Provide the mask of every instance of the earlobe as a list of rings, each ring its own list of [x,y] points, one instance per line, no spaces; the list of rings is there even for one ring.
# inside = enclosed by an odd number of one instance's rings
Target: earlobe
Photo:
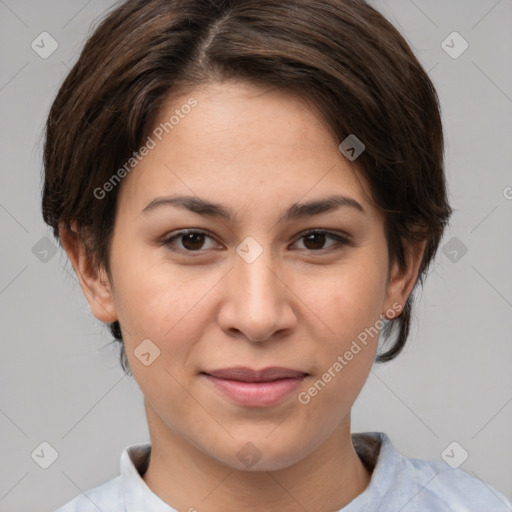
[[[62,225],[59,228],[59,236],[63,247],[67,254],[72,265],[83,292],[89,304],[92,313],[99,320],[105,323],[109,323],[118,320],[113,297],[112,288],[106,270],[102,267],[98,268],[93,263],[90,255],[87,251],[86,243],[80,235],[76,223],[73,223],[70,229]]]
[[[405,270],[400,268],[397,262],[394,262],[387,287],[386,301],[385,304],[388,311],[392,310],[396,311],[393,317],[399,316],[417,281],[419,269],[424,253],[426,245],[426,241],[405,244],[407,267]]]

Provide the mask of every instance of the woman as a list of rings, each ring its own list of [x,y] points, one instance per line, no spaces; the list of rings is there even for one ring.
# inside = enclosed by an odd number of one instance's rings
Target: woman
[[[350,433],[350,412],[374,362],[390,361],[400,353],[409,335],[413,288],[425,278],[450,216],[443,165],[443,135],[437,96],[431,81],[398,31],[367,3],[357,0],[277,1],[129,0],[113,10],[97,28],[59,91],[47,121],[43,215],[68,254],[95,317],[109,325],[120,347],[123,369],[133,375],[144,394],[151,444],[129,446],[121,456],[121,475],[64,505],[58,512],[122,511],[399,511],[508,510],[505,496],[446,463],[407,459],[398,453],[384,433]],[[387,342],[379,354],[380,333]]]

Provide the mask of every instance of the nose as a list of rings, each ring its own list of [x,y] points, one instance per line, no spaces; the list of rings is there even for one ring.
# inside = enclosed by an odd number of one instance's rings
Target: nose
[[[227,334],[244,336],[252,342],[263,342],[293,331],[297,323],[297,317],[293,307],[294,297],[292,290],[287,286],[287,278],[281,265],[274,261],[270,250],[264,250],[262,254],[254,261],[250,263],[236,255],[234,265],[223,281],[223,301],[218,316],[219,325]]]

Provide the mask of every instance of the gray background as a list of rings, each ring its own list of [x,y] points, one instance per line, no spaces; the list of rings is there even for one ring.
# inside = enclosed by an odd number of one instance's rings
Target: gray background
[[[512,499],[512,279],[510,267],[512,250],[512,2],[508,0],[391,0],[373,3],[399,28],[431,75],[441,100],[446,136],[446,167],[452,205],[456,211],[424,290],[417,291],[415,317],[408,346],[397,362],[375,367],[353,410],[353,431],[385,431],[398,449],[407,456],[437,459],[451,442],[457,441],[470,455],[460,468],[489,483]],[[114,4],[107,0],[28,1],[0,0],[0,118],[2,149],[0,201],[0,226],[2,238],[0,277],[0,324],[2,328],[2,356],[0,360],[0,430],[2,461],[0,469],[0,512],[52,511],[72,497],[119,474],[119,457],[125,446],[149,440],[140,390],[120,369],[106,329],[93,318],[63,251],[49,252],[43,237],[53,240],[40,215],[41,150],[44,121],[57,89],[85,41],[91,22]],[[58,452],[58,459],[47,469],[42,469],[30,455],[45,440]],[[43,30],[49,32],[60,46],[45,60],[30,47]],[[440,45],[455,30],[469,43],[469,48],[455,60]],[[456,40],[452,51],[462,48]]]

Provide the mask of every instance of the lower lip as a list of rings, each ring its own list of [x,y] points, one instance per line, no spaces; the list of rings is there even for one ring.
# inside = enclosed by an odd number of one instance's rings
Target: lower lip
[[[227,396],[238,403],[245,406],[260,407],[276,405],[294,390],[304,379],[304,377],[290,378],[286,378],[268,382],[244,382],[226,379],[218,378],[208,375],[203,375]]]

